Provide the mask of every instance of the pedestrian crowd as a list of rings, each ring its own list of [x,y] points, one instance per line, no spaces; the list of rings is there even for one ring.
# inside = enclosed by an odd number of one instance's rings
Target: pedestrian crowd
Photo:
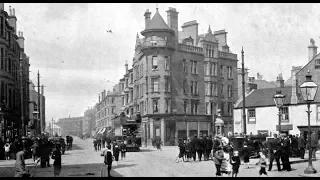
[[[15,177],[30,177],[30,173],[27,169],[25,163],[25,159],[33,158],[32,159],[35,165],[38,165],[40,162],[40,168],[51,167],[50,162],[50,157],[55,160],[53,164],[54,168],[54,176],[58,176],[61,171],[61,154],[64,154],[65,144],[64,140],[61,136],[54,139],[48,139],[48,137],[44,135],[38,137],[29,135],[29,136],[24,138],[20,138],[17,136],[11,141],[9,137],[4,143],[0,138],[0,144],[1,152],[0,159],[8,160],[12,160],[12,159],[16,160],[15,167]],[[67,135],[67,146],[70,150],[72,146],[72,137]]]
[[[104,158],[104,163],[107,167],[108,173],[108,177],[111,177],[110,172],[112,168],[112,164],[115,160],[116,165],[120,164],[119,163],[119,157],[121,153],[121,160],[125,160],[126,156],[127,146],[126,148],[126,143],[125,141],[117,142],[115,139],[112,143],[110,139],[106,139],[105,141],[100,138],[96,138],[93,142],[94,146],[94,149],[96,152],[101,150],[101,148],[106,148],[102,151],[101,156],[105,157]]]
[[[277,162],[278,171],[291,171],[289,157],[299,157],[304,160],[305,151],[306,149],[312,151],[313,158],[315,158],[317,149],[319,143],[313,131],[311,138],[311,147],[307,144],[307,140],[302,133],[300,135],[292,135],[282,134],[280,135],[274,134],[274,138],[270,140],[261,142],[257,140],[251,140],[245,137],[242,148],[234,149],[233,142],[230,142],[231,139],[222,136],[208,137],[204,135],[198,138],[197,135],[190,139],[185,140],[179,139],[178,142],[179,153],[176,162],[195,162],[197,158],[199,162],[203,161],[213,160],[216,168],[216,176],[221,176],[226,173],[228,176],[237,177],[241,163],[240,159],[243,160],[245,169],[249,168],[250,158],[255,157],[259,158],[256,164],[260,166],[259,173],[258,171],[259,176],[264,175],[269,176],[266,170],[268,167],[268,171],[272,171],[272,164],[274,160]],[[282,169],[280,166],[280,159],[282,162]]]

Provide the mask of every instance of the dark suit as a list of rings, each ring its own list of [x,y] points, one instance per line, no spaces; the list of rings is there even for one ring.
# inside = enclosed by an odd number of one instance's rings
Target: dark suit
[[[205,160],[208,160],[209,158],[209,156],[211,152],[213,144],[211,139],[206,139],[205,144]]]
[[[277,167],[278,171],[281,171],[280,163],[281,147],[281,143],[279,139],[274,139],[270,140],[268,144],[269,144],[269,148],[267,149],[269,149],[270,159],[269,167],[269,171],[271,171],[272,167],[273,160],[275,159],[277,164]]]
[[[304,159],[305,151],[306,142],[304,136],[300,136],[298,139],[298,145],[300,157],[302,159]]]
[[[198,139],[195,144],[195,148],[197,152],[199,161],[201,161],[202,156],[204,149],[204,142],[205,144],[204,139]]]
[[[195,162],[196,158],[196,144],[198,144],[199,139],[197,137],[193,137],[195,138],[192,138],[191,142],[190,140],[191,153],[194,160]]]
[[[283,170],[291,171],[291,166],[289,161],[290,149],[290,140],[287,136],[283,141],[282,150],[282,154],[281,158],[283,165]]]

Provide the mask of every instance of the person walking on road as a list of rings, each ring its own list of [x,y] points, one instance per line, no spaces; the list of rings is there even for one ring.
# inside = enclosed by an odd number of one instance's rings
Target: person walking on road
[[[52,155],[52,159],[54,159],[54,164],[53,162],[54,170],[54,176],[56,177],[60,175],[61,171],[61,145],[59,144],[57,144],[55,150],[54,150]]]
[[[98,151],[102,150],[101,149],[101,145],[102,141],[101,143],[101,138],[98,138],[97,143]]]
[[[94,139],[93,143],[94,145],[94,149],[97,153],[97,139]]]
[[[125,155],[127,150],[126,149],[126,145],[123,141],[120,145],[121,155],[121,160],[125,160],[126,155],[125,157]]]
[[[300,159],[304,159],[305,153],[306,141],[304,136],[302,132],[300,136],[298,139],[298,144]]]
[[[13,177],[29,177],[31,176],[29,172],[26,167],[24,156],[25,156],[26,150],[22,151],[20,151],[16,154],[15,171],[15,176]]]
[[[315,132],[312,132],[311,137],[311,144],[312,158],[316,158],[316,153],[318,144],[318,140],[316,139]]]
[[[107,167],[108,173],[108,177],[111,177],[110,172],[112,168],[113,157],[111,149],[111,145],[107,145],[107,148],[103,151],[104,157],[104,163]]]
[[[244,162],[245,167],[248,169],[251,167],[249,167],[250,157],[250,149],[248,148],[246,143],[244,143],[244,146],[242,150],[242,154]]]
[[[234,151],[233,154],[232,158],[231,156],[232,173],[232,177],[237,177],[239,170],[239,169],[241,162],[238,151]]]
[[[270,156],[269,168],[268,171],[271,171],[272,169],[272,167],[274,159],[276,160],[277,167],[278,171],[281,171],[280,163],[281,149],[281,144],[280,139],[277,138],[277,134],[274,134],[274,139],[270,140],[268,144],[269,144],[269,149],[268,147]]]
[[[35,165],[36,164],[40,161],[40,160],[39,156],[38,158],[39,154],[39,148],[38,141],[35,141],[31,148],[32,148],[32,157]]]
[[[259,161],[255,164],[260,166],[259,174],[259,178],[262,174],[265,174],[268,178],[268,175],[266,171],[267,163],[267,161],[265,155],[264,156],[263,152],[260,151],[259,154],[260,158],[259,156]]]
[[[119,156],[120,152],[120,148],[118,144],[115,142],[114,141],[113,148],[113,153],[117,166],[118,164]]]

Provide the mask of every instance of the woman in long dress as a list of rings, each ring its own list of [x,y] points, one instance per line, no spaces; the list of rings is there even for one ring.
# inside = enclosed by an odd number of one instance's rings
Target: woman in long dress
[[[53,159],[55,160],[53,164],[54,168],[54,175],[55,177],[60,175],[61,171],[61,150],[60,152],[61,147],[60,144],[57,144],[56,147],[57,148],[53,151],[52,158]]]
[[[24,159],[25,152],[24,151],[20,151],[16,154],[15,171],[15,176],[13,177],[30,177],[30,173],[29,172],[26,168],[25,162]]]

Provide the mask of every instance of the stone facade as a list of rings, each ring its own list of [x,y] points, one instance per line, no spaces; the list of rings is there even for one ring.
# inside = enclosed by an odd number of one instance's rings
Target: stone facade
[[[213,34],[209,26],[208,33],[198,35],[198,23],[194,21],[186,23],[182,26],[183,32],[178,31],[178,13],[175,8],[170,8],[167,12],[167,19],[168,23],[165,23],[157,10],[152,19],[150,19],[151,12],[147,10],[145,14],[146,29],[141,32],[142,38],[137,35],[135,54],[133,60],[133,103],[134,113],[140,112],[142,116],[142,144],[146,145],[150,145],[152,139],[160,139],[166,145],[175,144],[178,139],[190,137],[196,134],[199,136],[204,134],[211,135],[215,115],[218,108],[222,110],[222,117],[227,125],[226,128],[232,129],[232,109],[233,105],[237,99],[237,55],[230,52],[227,42],[227,34],[224,30],[216,31]]]
[[[9,9],[9,15],[4,9],[4,3],[0,3],[0,102],[2,107],[1,118],[1,126],[7,129],[7,137],[12,137],[16,135],[22,136],[21,130],[23,126],[27,129],[27,125],[29,121],[29,73],[29,58],[24,51],[24,39],[22,31],[17,33],[17,18],[15,15],[15,9]],[[4,137],[5,134],[1,127],[0,137]],[[24,125],[22,123],[22,115],[24,120]]]

